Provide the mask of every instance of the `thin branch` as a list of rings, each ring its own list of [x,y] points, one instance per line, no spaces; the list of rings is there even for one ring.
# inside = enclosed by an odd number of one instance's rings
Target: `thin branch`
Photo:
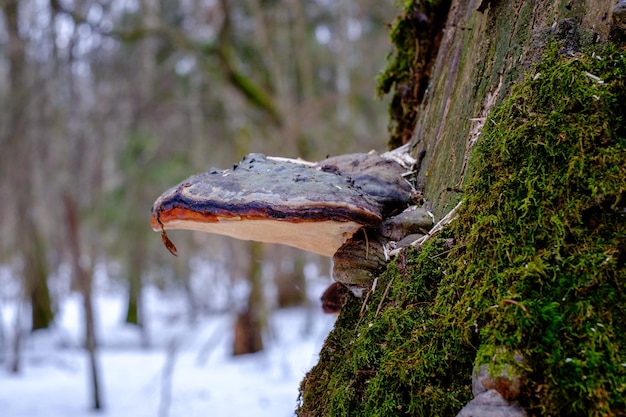
[[[375,278],[371,288],[366,295],[366,296],[363,302],[360,312],[359,311],[359,316],[362,317],[365,311],[367,302],[368,300],[370,295],[375,291],[377,284],[377,282],[378,278]]]
[[[90,26],[92,30],[104,36],[115,38],[123,42],[135,42],[148,37],[155,36],[165,39],[176,49],[190,53],[194,55],[205,71],[214,73],[215,69],[207,59],[207,55],[216,55],[219,59],[221,72],[233,87],[246,98],[249,103],[266,113],[271,121],[277,126],[281,126],[283,122],[282,117],[271,94],[236,68],[234,54],[231,41],[230,26],[228,15],[228,5],[226,0],[221,0],[225,17],[218,39],[217,45],[196,42],[191,39],[182,31],[177,28],[167,25],[158,25],[153,27],[139,26],[131,30],[105,30],[81,15],[60,5],[55,6],[55,11],[68,15],[77,23],[86,24]]]
[[[382,307],[384,301],[389,292],[390,289],[393,282],[393,277],[392,277],[389,282],[384,292],[383,293],[380,301],[376,311],[375,313],[375,317],[377,317]]]
[[[216,52],[219,58],[226,77],[234,87],[238,89],[253,105],[265,111],[276,126],[281,126],[283,123],[282,117],[270,94],[242,73],[236,68],[231,39],[232,39],[231,29],[230,10],[228,0],[219,0],[224,14],[223,22],[218,35],[218,42]]]

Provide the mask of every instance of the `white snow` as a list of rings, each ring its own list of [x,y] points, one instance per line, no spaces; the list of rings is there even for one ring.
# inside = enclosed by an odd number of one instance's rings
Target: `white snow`
[[[24,344],[21,373],[11,374],[8,370],[8,347],[17,309],[15,305],[5,300],[0,305],[0,324],[5,335],[0,358],[0,417],[88,417],[99,416],[150,417],[293,416],[298,394],[298,387],[306,372],[315,364],[323,341],[333,325],[334,317],[323,314],[315,296],[311,308],[297,308],[275,311],[271,314],[268,335],[264,340],[265,350],[260,353],[236,357],[231,356],[233,316],[227,312],[199,317],[195,324],[190,324],[186,314],[184,296],[166,295],[151,287],[144,294],[150,319],[146,337],[142,337],[135,327],[123,325],[124,293],[97,294],[97,335],[99,340],[98,361],[104,409],[98,412],[92,411],[87,354],[81,347],[82,327],[81,298],[77,295],[67,296],[60,307],[54,328],[28,335]],[[163,374],[173,363],[171,383]]]

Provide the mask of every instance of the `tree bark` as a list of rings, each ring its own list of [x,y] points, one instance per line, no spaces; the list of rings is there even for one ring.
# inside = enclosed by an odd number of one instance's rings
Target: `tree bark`
[[[266,327],[266,314],[262,272],[263,248],[263,244],[258,242],[249,242],[249,266],[248,279],[250,286],[247,304],[243,312],[238,314],[235,326],[235,335],[233,345],[233,355],[239,355],[253,353],[263,350],[263,342],[262,337],[263,331]]]
[[[560,30],[560,24],[574,24],[597,41],[606,40],[610,32],[612,0],[576,1],[519,0],[509,1],[457,1],[452,2],[447,18],[442,40],[435,61],[427,93],[417,109],[418,117],[411,143],[414,155],[422,160],[417,175],[417,181],[431,205],[436,218],[440,218],[456,204],[467,170],[467,165],[473,144],[479,136],[489,111],[509,94],[514,83],[521,81],[524,74],[541,56],[548,40]],[[570,42],[579,43],[579,39],[572,32]],[[482,13],[476,10],[481,6],[489,6]]]
[[[9,125],[5,135],[2,139],[4,160],[2,165],[6,167],[8,171],[0,173],[4,178],[14,178],[10,192],[14,205],[17,230],[22,235],[18,242],[18,249],[23,261],[23,281],[26,294],[31,303],[32,330],[47,328],[54,318],[48,285],[47,244],[41,233],[34,210],[33,172],[33,160],[36,150],[32,145],[27,127],[32,91],[28,82],[26,60],[26,41],[20,37],[18,18],[18,1],[9,1],[3,6],[7,21],[8,41],[8,56],[10,64],[9,78],[10,82],[10,110]]]
[[[397,47],[390,69],[411,68],[426,61],[419,54],[432,49],[415,35],[427,31],[433,42],[440,36],[430,71],[423,66],[407,80],[397,82],[390,114],[407,116],[398,122],[412,132],[410,143],[416,161],[416,182],[436,220],[460,206],[448,231],[457,241],[435,240],[415,251],[400,253],[372,287],[368,299],[350,297],[320,354],[320,361],[303,379],[298,415],[458,415],[526,416],[531,415],[609,415],[622,413],[624,375],[618,364],[623,362],[624,337],[624,284],[615,276],[623,276],[625,268],[623,213],[626,209],[624,165],[597,155],[624,155],[623,58],[623,43],[607,46],[608,56],[583,54],[583,46],[599,47],[609,39],[625,39],[615,35],[612,16],[614,0],[465,1],[452,0],[446,14],[432,17],[427,6],[446,3],[409,1],[391,31]],[[559,182],[538,188],[531,181],[552,170],[564,178],[562,169],[574,159],[558,160],[553,153],[542,159],[525,149],[542,148],[552,139],[560,147],[567,138],[584,153],[603,162],[603,175],[621,174],[607,181],[617,184],[605,192],[610,203],[589,203],[596,189]],[[604,79],[577,67],[560,81],[555,69],[607,59],[611,66]],[[546,242],[536,239],[522,215],[530,213],[545,224]],[[542,88],[559,90],[553,95],[566,102],[580,100],[581,106],[563,106],[548,99]],[[598,272],[577,265],[591,265],[596,255],[612,266]],[[612,317],[599,345],[593,335],[604,325],[598,317]],[[541,63],[548,76],[537,71],[524,79],[525,73]],[[560,232],[565,238],[562,246],[547,241]],[[417,81],[424,84],[423,98],[413,94]],[[555,43],[559,45],[558,59],[549,58]],[[545,119],[562,117],[547,130]],[[421,26],[445,21],[438,34],[434,27]],[[579,282],[586,282],[594,289],[578,290]],[[510,153],[509,166],[500,160]],[[519,195],[504,186],[519,187]],[[490,122],[498,127],[483,130],[484,126]],[[494,166],[504,167],[496,178]],[[506,130],[512,122],[519,131]],[[518,135],[514,146],[508,135]],[[604,129],[606,119],[616,122]],[[612,296],[596,297],[596,291]],[[576,314],[587,314],[579,322]],[[522,207],[516,214],[511,207]],[[586,105],[598,101],[598,107]]]
[[[87,352],[89,360],[89,367],[90,383],[92,390],[92,405],[93,409],[98,410],[102,408],[102,402],[100,388],[99,373],[96,352],[96,341],[94,313],[92,291],[92,275],[93,267],[86,268],[81,261],[81,249],[79,229],[79,219],[77,211],[76,203],[72,196],[68,194],[65,197],[66,220],[67,224],[68,237],[75,279],[83,298],[83,306],[85,317],[85,348]]]
[[[128,151],[138,153],[130,157],[136,159],[142,152],[146,152],[146,145],[139,137],[143,134],[143,130],[151,115],[149,114],[154,104],[154,87],[157,82],[157,72],[156,62],[159,44],[159,40],[154,37],[146,37],[141,39],[138,48],[138,63],[141,73],[137,80],[137,88],[138,104],[135,108],[135,118],[134,122],[137,136],[130,139],[129,149],[133,147],[132,141],[136,141],[135,148]],[[135,217],[128,219],[128,225],[131,243],[126,263],[129,284],[127,310],[125,319],[126,323],[137,325],[142,333],[142,344],[147,344],[147,337],[144,323],[142,295],[143,287],[143,273],[147,250],[142,225]],[[141,16],[143,28],[149,31],[157,29],[160,25],[160,2],[153,0],[141,2],[142,11]],[[138,162],[134,160],[128,168],[127,174],[134,176],[129,179],[133,183],[128,185],[127,190],[130,197],[130,206],[134,207],[138,202],[136,196],[141,193],[140,186],[141,168],[137,168]],[[138,208],[131,213],[139,212]]]
[[[274,256],[272,260],[274,264],[274,281],[277,292],[277,304],[278,308],[283,308],[302,305],[307,301],[306,292],[306,282],[304,274],[305,258],[303,254],[290,250],[292,249],[273,247]],[[288,265],[285,264],[288,259]]]

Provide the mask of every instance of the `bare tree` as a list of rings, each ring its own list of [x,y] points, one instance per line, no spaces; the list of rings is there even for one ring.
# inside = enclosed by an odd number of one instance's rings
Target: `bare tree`
[[[99,374],[96,352],[96,344],[95,325],[93,301],[93,265],[87,266],[84,265],[84,258],[81,252],[81,246],[79,224],[79,218],[76,203],[74,199],[70,194],[66,194],[65,199],[66,220],[68,237],[73,268],[75,279],[83,298],[83,305],[85,317],[85,348],[88,354],[90,370],[90,378],[92,393],[92,407],[97,410],[102,408],[102,404]]]
[[[258,242],[249,242],[249,270],[247,276],[249,284],[249,289],[248,300],[242,312],[238,312],[234,330],[233,354],[238,355],[258,352],[263,349],[263,332],[266,328],[267,318],[267,312],[265,303],[263,279],[262,265],[263,253],[263,245]]]
[[[31,328],[35,330],[48,327],[54,317],[47,281],[48,276],[47,253],[48,243],[42,233],[37,218],[36,191],[33,186],[35,169],[34,159],[38,147],[33,143],[27,127],[31,116],[29,112],[34,99],[35,87],[28,78],[30,72],[26,60],[26,42],[20,34],[19,19],[19,2],[11,0],[4,3],[3,10],[7,21],[8,43],[7,53],[10,66],[9,75],[10,88],[8,102],[10,103],[8,125],[2,141],[4,151],[2,165],[7,171],[0,173],[5,178],[10,178],[11,182],[4,191],[8,194],[4,201],[13,203],[11,212],[16,220],[15,232],[20,233],[20,239],[16,239],[17,249],[22,261],[23,286],[31,307]]]

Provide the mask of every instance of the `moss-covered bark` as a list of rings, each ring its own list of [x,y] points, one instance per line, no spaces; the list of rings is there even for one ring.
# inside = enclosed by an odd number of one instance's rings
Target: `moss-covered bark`
[[[569,2],[566,8],[555,2],[527,2],[493,3],[485,16],[465,8],[469,30],[445,41],[440,54],[454,58],[447,64],[454,73],[434,77],[431,101],[423,108],[415,131],[421,135],[415,144],[418,152],[428,151],[419,177],[426,182],[424,195],[439,216],[460,199],[464,200],[453,226],[436,239],[429,240],[421,250],[401,254],[380,277],[368,298],[350,298],[320,353],[320,360],[302,382],[298,416],[408,415],[454,416],[471,397],[471,373],[478,365],[491,364],[494,372],[504,367],[527,376],[519,399],[530,415],[560,415],[577,416],[626,415],[626,209],[626,54],[620,46],[593,42],[602,38],[580,26],[590,22],[585,14],[596,15],[606,2]],[[491,33],[482,61],[477,59],[474,41],[485,38],[471,29]],[[552,26],[540,24],[568,13],[576,15]],[[468,91],[460,87],[461,73],[472,78]],[[458,17],[459,3],[453,2],[451,13]],[[433,115],[441,116],[436,130]],[[540,52],[531,51],[530,45],[538,45]],[[465,116],[481,120],[463,122]],[[600,34],[608,34],[608,24]]]
[[[395,51],[391,54],[386,69],[379,75],[378,86],[378,93],[382,95],[394,91],[389,107],[390,122],[389,127],[390,132],[389,147],[392,149],[410,141],[417,121],[419,107],[423,100],[430,81],[433,67],[438,52],[450,6],[452,0],[409,0],[404,3],[402,13],[395,21],[392,26],[390,36],[391,41],[395,47]]]
[[[626,108],[618,104],[626,101],[626,55],[612,48],[564,57],[556,46],[508,99],[492,113],[475,154],[461,212],[448,235],[455,243],[441,239],[430,242],[420,252],[403,254],[382,274],[361,315],[364,299],[351,299],[321,352],[319,363],[302,383],[301,416],[332,416],[455,415],[470,397],[472,367],[485,363],[514,366],[529,376],[520,401],[535,415],[623,415],[626,408],[626,219]],[[513,357],[520,352],[525,359],[522,365]]]
[[[527,406],[542,415],[624,415],[626,411],[626,249],[626,109],[623,105],[626,99],[626,54],[610,46],[574,54],[554,47],[504,103],[490,115],[471,166],[473,171],[468,186],[465,208],[455,231],[460,249],[449,270],[450,276],[467,284],[463,296],[453,309],[461,320],[476,322],[481,333],[481,346],[477,361],[483,363],[492,362],[494,347],[505,347],[509,351],[519,350],[526,357],[529,374]]]
[[[550,49],[546,57],[490,116],[475,154],[463,209],[453,230],[458,248],[450,255],[447,279],[463,287],[462,293],[452,296],[451,314],[467,326],[465,340],[476,331],[481,335],[477,363],[520,366],[511,353],[519,351],[526,360],[523,366],[528,373],[524,404],[537,415],[626,415],[626,236],[626,107],[620,104],[626,101],[626,55],[611,46],[573,55],[555,47]]]
[[[444,31],[425,95],[416,112],[419,114],[412,137],[413,152],[423,158],[417,174],[416,182],[423,191],[437,218],[442,217],[460,199],[459,192],[465,177],[472,145],[480,133],[490,110],[509,95],[513,84],[522,80],[523,75],[541,56],[547,42],[555,37],[567,39],[569,50],[607,38],[611,21],[610,13],[614,3],[610,0],[549,0],[475,1],[455,0],[450,7]],[[476,10],[481,3],[491,3],[483,13]]]
[[[471,372],[475,351],[469,344],[455,343],[461,330],[455,323],[444,323],[440,317],[441,312],[435,305],[439,283],[444,275],[443,256],[448,249],[445,240],[437,240],[425,246],[420,253],[414,252],[401,255],[378,280],[375,290],[371,292],[362,311],[364,299],[351,297],[344,308],[320,355],[320,362],[307,376],[302,384],[302,402],[298,415],[303,416],[357,416],[454,415],[471,396]]]

